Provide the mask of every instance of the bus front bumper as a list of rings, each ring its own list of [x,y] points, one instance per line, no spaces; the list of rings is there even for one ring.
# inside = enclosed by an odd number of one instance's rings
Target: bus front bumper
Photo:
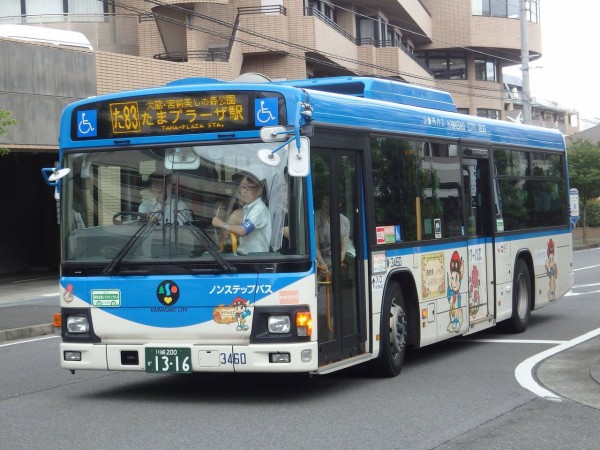
[[[318,345],[317,341],[283,344],[219,345],[187,345],[183,343],[169,343],[159,342],[142,345],[108,344],[60,343],[61,367],[72,371],[81,370],[105,370],[144,371],[154,373],[219,372],[285,372],[306,373],[315,372],[318,367]],[[185,360],[183,355],[190,355]]]

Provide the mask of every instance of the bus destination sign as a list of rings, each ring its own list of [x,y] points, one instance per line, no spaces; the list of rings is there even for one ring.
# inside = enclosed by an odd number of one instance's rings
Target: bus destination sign
[[[259,92],[203,92],[201,93],[179,93],[127,98],[90,104],[77,108],[72,116],[71,129],[71,136],[73,140],[94,139],[103,139],[217,132],[253,130],[263,127],[285,123],[285,111],[283,97],[277,93]]]

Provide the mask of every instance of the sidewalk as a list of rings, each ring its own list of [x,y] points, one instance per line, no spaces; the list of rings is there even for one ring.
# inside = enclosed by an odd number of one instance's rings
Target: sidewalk
[[[58,273],[31,273],[0,278],[0,342],[15,340],[55,333],[52,323],[54,313],[60,312],[58,278]]]

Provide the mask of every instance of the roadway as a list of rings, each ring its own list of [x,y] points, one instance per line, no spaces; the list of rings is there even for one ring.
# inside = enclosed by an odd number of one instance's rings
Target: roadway
[[[563,300],[533,313],[531,325],[526,332],[518,335],[499,334],[493,330],[449,341],[409,353],[402,375],[393,379],[373,379],[361,368],[319,377],[276,375],[223,375],[195,374],[188,376],[109,372],[77,372],[74,376],[58,367],[58,337],[51,335],[0,342],[0,411],[4,424],[0,448],[58,448],[93,444],[98,448],[151,448],[168,447],[255,448],[354,448],[451,449],[562,448],[597,449],[597,425],[600,421],[600,321],[600,257],[600,249],[575,252],[575,287]],[[33,299],[0,300],[0,325],[4,325],[5,312],[20,306],[27,316],[47,313],[40,307],[59,308],[55,280],[46,280],[47,292],[38,281]],[[20,297],[17,291],[32,288],[21,280],[20,287],[9,285],[5,291]]]

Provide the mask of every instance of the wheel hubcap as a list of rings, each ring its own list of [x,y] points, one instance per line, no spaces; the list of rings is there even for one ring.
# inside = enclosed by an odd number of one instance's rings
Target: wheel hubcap
[[[406,335],[407,329],[406,318],[406,314],[402,306],[398,304],[396,298],[392,302],[390,314],[390,341],[392,356],[397,359],[403,351],[406,345]]]
[[[526,283],[523,275],[521,274],[518,279],[517,286],[517,311],[519,318],[524,319],[527,313],[527,296]]]

